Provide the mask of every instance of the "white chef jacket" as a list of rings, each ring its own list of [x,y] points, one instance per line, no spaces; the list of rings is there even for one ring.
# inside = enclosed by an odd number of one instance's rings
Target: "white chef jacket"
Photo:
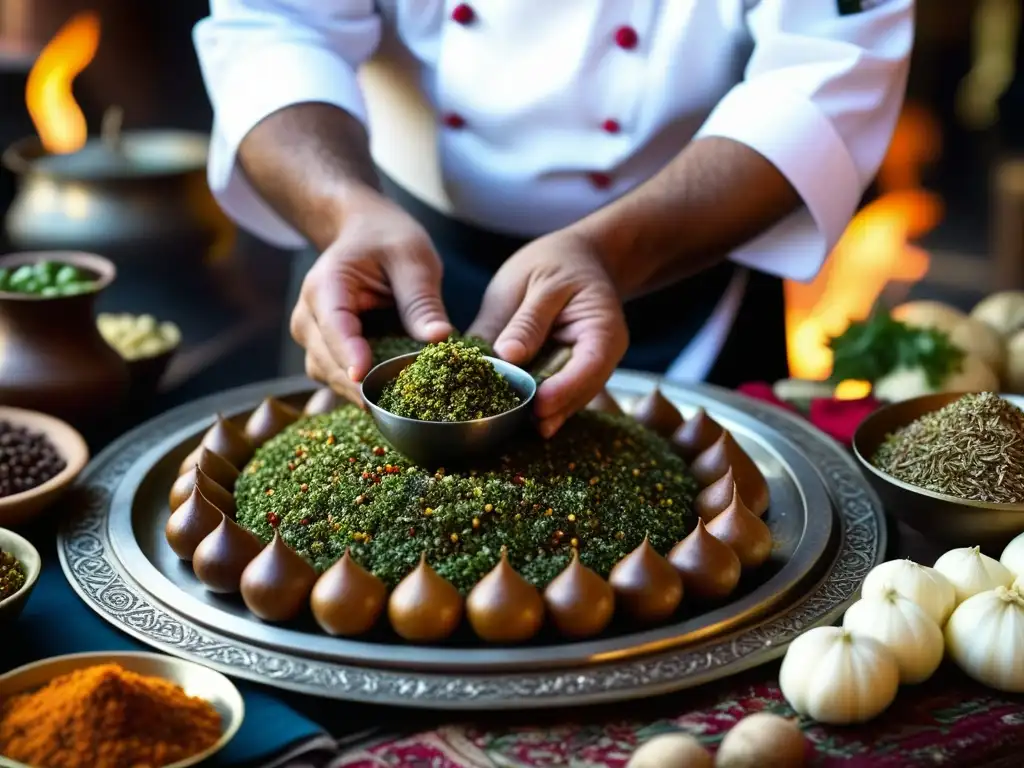
[[[733,261],[788,279],[811,280],[846,227],[886,151],[902,104],[913,34],[913,0],[470,0],[211,0],[211,15],[196,26],[194,38],[215,117],[209,165],[209,185],[225,211],[245,228],[278,247],[301,247],[305,240],[261,199],[236,165],[240,141],[261,119],[289,105],[316,101],[340,107],[369,125],[374,160],[411,193],[447,214],[490,230],[529,238],[570,224],[654,176],[694,137],[719,135],[748,145],[773,163],[793,185],[805,204],[800,210],[731,254]],[[740,305],[746,274],[740,271],[711,318],[670,370],[686,378],[703,378],[718,353]],[[422,108],[391,108],[404,100],[377,97],[404,80]],[[400,62],[371,76],[378,57]]]

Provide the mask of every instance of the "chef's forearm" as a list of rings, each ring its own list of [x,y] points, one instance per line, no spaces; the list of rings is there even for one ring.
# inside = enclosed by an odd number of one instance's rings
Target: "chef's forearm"
[[[578,222],[573,228],[596,245],[624,298],[643,294],[700,271],[786,217],[800,205],[799,195],[778,169],[753,149],[730,139],[712,137],[695,140],[654,177],[620,199]]]
[[[304,103],[287,107],[266,117],[249,132],[241,143],[238,155],[240,164],[249,181],[263,198],[285,219],[322,251],[336,238],[344,216],[354,205],[379,191],[379,179],[370,155],[368,137],[361,122],[337,106],[319,103]]]

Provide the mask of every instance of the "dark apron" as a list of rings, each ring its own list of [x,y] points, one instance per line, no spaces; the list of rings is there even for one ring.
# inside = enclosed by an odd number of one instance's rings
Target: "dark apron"
[[[620,366],[658,373],[664,373],[709,318],[728,287],[738,267],[725,260],[714,267],[674,285],[626,303],[624,310],[630,333],[630,347]],[[447,217],[418,200],[381,173],[383,190],[426,229],[444,263],[443,298],[452,323],[462,331],[469,327],[478,312],[484,291],[497,269],[529,240],[498,234]],[[720,354],[706,380],[729,388],[750,380],[774,380],[787,377],[783,319],[782,281],[751,271],[740,310]],[[403,332],[393,312],[372,312],[363,317],[364,331],[369,337]],[[303,257],[297,265],[297,285],[309,264]],[[292,355],[287,367],[301,371],[301,356]]]

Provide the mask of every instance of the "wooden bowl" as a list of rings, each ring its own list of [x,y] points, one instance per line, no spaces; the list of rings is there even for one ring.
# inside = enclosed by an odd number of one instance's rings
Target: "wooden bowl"
[[[193,662],[161,654],[144,652],[98,652],[63,655],[31,663],[0,675],[0,690],[9,695],[37,690],[55,678],[79,670],[103,664],[116,664],[128,671],[150,677],[162,678],[179,686],[189,695],[207,700],[221,715],[221,738],[207,750],[160,768],[186,768],[206,761],[226,746],[236,734],[242,723],[245,714],[244,701],[236,686],[223,674]],[[31,768],[1,755],[0,764],[14,768]]]
[[[887,436],[924,415],[937,410],[962,397],[964,393],[941,393],[918,397],[885,406],[875,411],[862,422],[854,435],[853,448],[864,475],[881,499],[886,512],[928,538],[953,546],[979,546],[997,557],[1003,546],[1024,530],[1024,503],[993,503],[964,499],[924,489],[899,480],[873,465],[871,459]],[[1018,407],[1024,406],[1024,398],[1012,395],[1000,395]]]
[[[73,427],[61,420],[43,413],[17,408],[0,406],[0,421],[6,420],[14,424],[45,435],[65,461],[65,467],[55,476],[38,486],[0,499],[0,526],[15,526],[26,523],[43,511],[61,495],[87,464],[89,457],[88,447],[84,439]]]
[[[42,563],[40,555],[36,549],[27,539],[7,529],[0,528],[0,550],[10,553],[21,563],[25,571],[25,582],[18,591],[4,599],[0,600],[0,627],[13,623],[21,613],[41,573]]]

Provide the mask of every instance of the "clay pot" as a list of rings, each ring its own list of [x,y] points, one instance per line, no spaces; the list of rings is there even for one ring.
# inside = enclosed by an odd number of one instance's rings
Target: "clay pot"
[[[0,403],[52,414],[80,428],[95,426],[112,414],[127,392],[129,381],[128,369],[120,355],[104,341],[96,326],[94,304],[100,292],[112,283],[116,276],[115,266],[106,259],[92,254],[56,251],[20,253],[0,257],[0,268],[13,268],[48,260],[72,265],[95,276],[96,289],[92,292],[69,296],[49,297],[0,292]]]

